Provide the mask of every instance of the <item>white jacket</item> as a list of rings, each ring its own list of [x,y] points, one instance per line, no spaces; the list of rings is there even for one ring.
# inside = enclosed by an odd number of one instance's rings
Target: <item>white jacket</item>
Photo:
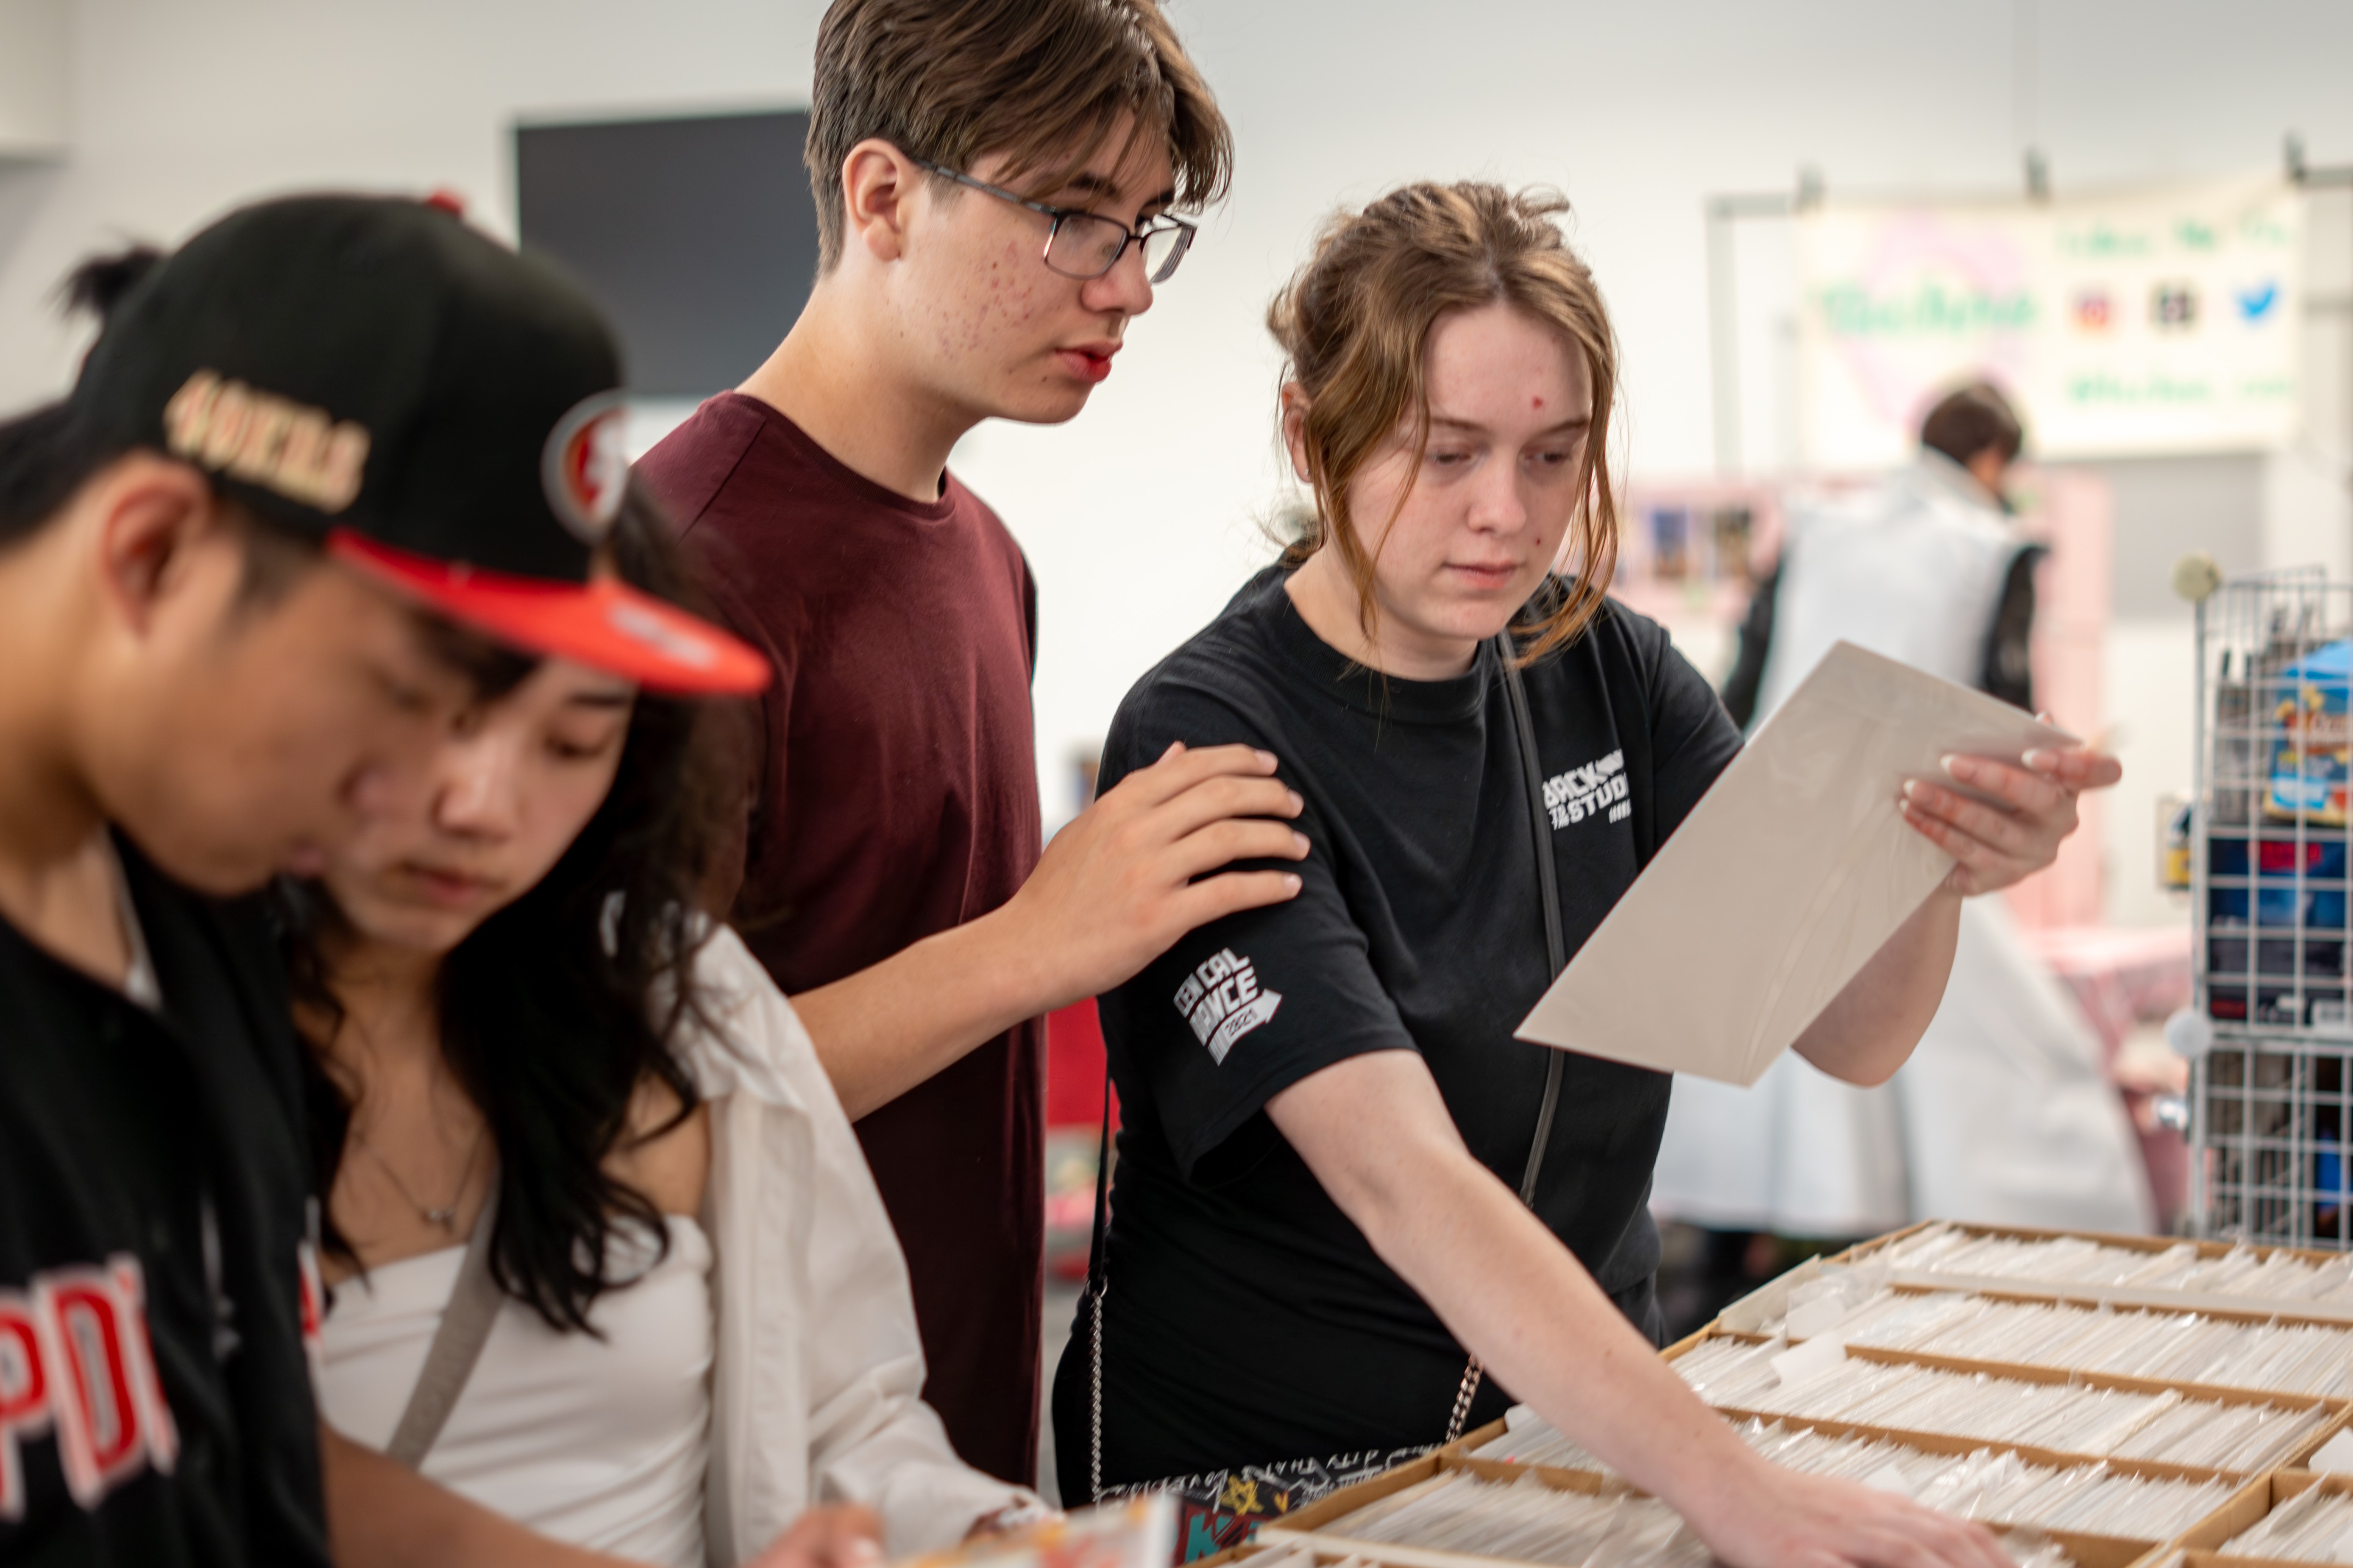
[[[719,1037],[696,1029],[682,1052],[711,1111],[712,1164],[701,1220],[715,1249],[713,1297],[717,1309],[706,1497],[706,1557],[721,1568],[752,1559],[810,1504],[849,1500],[875,1508],[884,1522],[886,1552],[892,1558],[957,1542],[981,1517],[1036,1497],[964,1465],[953,1452],[939,1417],[919,1396],[926,1373],[903,1257],[859,1143],[791,1005],[733,931],[721,929],[702,951],[697,967]]]

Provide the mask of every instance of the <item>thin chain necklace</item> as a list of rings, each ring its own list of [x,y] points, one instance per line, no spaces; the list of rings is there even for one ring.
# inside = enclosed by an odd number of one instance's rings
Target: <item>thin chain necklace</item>
[[[349,1131],[352,1138],[375,1162],[423,1221],[455,1237],[455,1219],[470,1183],[475,1160],[480,1151],[485,1124],[478,1121],[475,1135],[461,1168],[459,1182],[448,1205],[434,1208],[421,1202],[385,1157],[376,1150],[355,1123]]]

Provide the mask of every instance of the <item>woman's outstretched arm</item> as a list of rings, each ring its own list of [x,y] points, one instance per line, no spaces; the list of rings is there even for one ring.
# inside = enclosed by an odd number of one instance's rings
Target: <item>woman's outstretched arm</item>
[[[1424,1062],[1411,1051],[1388,1050],[1353,1058],[1312,1074],[1271,1099],[1267,1111],[1342,1210],[1503,1385],[1642,1488],[1675,1508],[1723,1561],[1738,1568],[2007,1568],[2008,1561],[1986,1530],[1852,1484],[1778,1469],[1757,1457],[1725,1421],[1706,1407],[1635,1331],[1573,1256],[1463,1144]]]

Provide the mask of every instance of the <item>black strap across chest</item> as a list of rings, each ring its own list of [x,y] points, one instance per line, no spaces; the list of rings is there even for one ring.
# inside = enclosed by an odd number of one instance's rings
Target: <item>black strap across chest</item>
[[[1508,628],[1491,641],[1501,665],[1521,768],[1550,975],[1556,979],[1566,967],[1567,954],[1550,816],[1544,801],[1541,755],[1516,645]],[[1600,660],[1610,715],[1622,752],[1638,868],[1647,866],[1657,847],[1649,711],[1640,671],[1628,660],[1604,658]],[[1102,1300],[1107,1289],[1106,1255],[1112,1079],[1107,1054],[1086,1298],[1092,1307],[1094,1372],[1093,1490],[1101,1496],[1101,1411]],[[1519,1192],[1522,1202],[1533,1207],[1562,1087],[1566,1054],[1551,1051]],[[1457,1431],[1481,1370],[1473,1357],[1449,1436]]]

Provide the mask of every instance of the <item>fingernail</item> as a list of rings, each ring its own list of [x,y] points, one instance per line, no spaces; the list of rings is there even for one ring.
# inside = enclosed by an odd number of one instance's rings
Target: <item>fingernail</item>
[[[1939,762],[1946,771],[1954,777],[1965,781],[1974,776],[1977,769],[1974,760],[1956,754],[1942,757]]]
[[[1278,760],[1273,753],[1259,749],[1255,753],[1261,765],[1271,771],[1278,765]]]
[[[2054,754],[2047,750],[2039,748],[2023,752],[2021,760],[2025,766],[2039,771],[2048,770],[2055,762]]]
[[[1295,813],[1303,809],[1303,797],[1295,791],[1290,791],[1287,795],[1292,810]]]
[[[1311,849],[1311,842],[1304,834],[1294,831],[1292,836],[1294,848],[1303,856]]]
[[[1915,800],[1925,798],[1926,787],[1921,781],[1906,781],[1902,787],[1902,793],[1905,802],[1908,803]]]
[[[1303,886],[1303,879],[1296,874],[1286,874],[1284,879],[1289,892],[1295,895]]]

